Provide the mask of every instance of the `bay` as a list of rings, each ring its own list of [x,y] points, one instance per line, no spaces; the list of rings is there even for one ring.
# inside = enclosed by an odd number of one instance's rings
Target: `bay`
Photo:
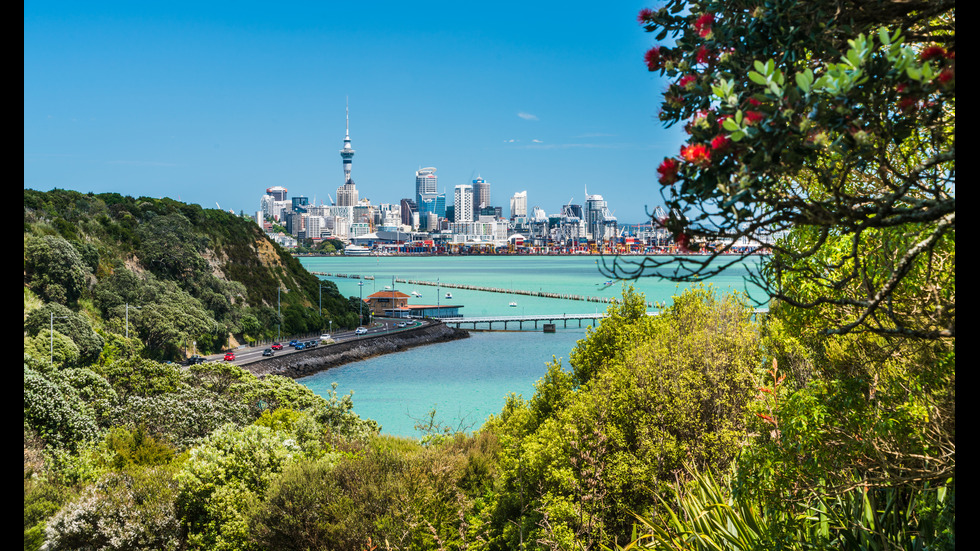
[[[568,356],[577,341],[587,336],[588,323],[571,322],[566,329],[560,322],[555,333],[546,334],[526,323],[524,331],[472,332],[468,339],[415,348],[337,367],[297,381],[324,397],[336,381],[339,395],[353,391],[354,412],[382,424],[382,433],[407,437],[421,436],[415,428],[434,408],[437,423],[468,432],[479,429],[489,415],[499,414],[509,392],[531,398],[535,382],[544,375],[549,361],[559,361],[568,370]],[[393,284],[393,280],[423,281],[600,298],[621,298],[623,283],[608,282],[599,271],[595,256],[407,256],[351,257],[300,257],[306,270],[316,273],[374,277],[368,280],[334,276],[319,276],[335,283],[343,296],[366,297]],[[463,317],[526,314],[598,313],[607,310],[607,303],[394,282],[394,288],[406,294],[419,293],[410,299],[410,304],[458,304]],[[675,283],[643,277],[630,283],[652,304],[667,303],[684,289]],[[750,258],[709,281],[720,292],[745,291],[744,279]],[[450,291],[453,299],[444,297]]]

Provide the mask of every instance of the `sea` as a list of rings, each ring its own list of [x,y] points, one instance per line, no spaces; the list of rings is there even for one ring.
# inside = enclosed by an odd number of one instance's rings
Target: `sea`
[[[510,393],[531,399],[535,383],[544,375],[550,362],[559,362],[567,370],[569,354],[579,340],[586,338],[592,322],[570,321],[566,327],[559,321],[555,333],[546,333],[526,322],[522,331],[512,322],[508,331],[472,331],[467,339],[418,347],[341,366],[296,380],[324,397],[336,382],[338,395],[353,393],[353,412],[380,423],[383,434],[416,439],[424,434],[417,427],[434,421],[437,426],[470,433],[479,429],[490,415],[498,415]],[[411,296],[409,304],[458,306],[462,317],[506,315],[605,313],[609,298],[621,298],[625,284],[644,295],[653,312],[694,283],[679,284],[651,276],[625,281],[612,279],[600,271],[602,262],[612,262],[612,257],[576,256],[472,256],[360,256],[300,257],[301,264],[324,280],[334,282],[343,296],[363,298],[375,292],[393,288]],[[745,275],[758,261],[757,257],[739,261],[719,275],[705,281],[719,293],[740,292],[754,299],[762,297],[760,290],[747,286]],[[578,298],[555,298],[507,292],[511,290]],[[498,289],[493,291],[458,288],[454,285]],[[621,261],[641,261],[642,257],[622,257]]]

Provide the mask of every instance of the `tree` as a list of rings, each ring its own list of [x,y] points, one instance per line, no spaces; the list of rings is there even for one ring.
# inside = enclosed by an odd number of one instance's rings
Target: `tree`
[[[663,8],[641,10],[638,21],[661,42],[670,36],[674,44],[659,44],[646,53],[647,68],[670,79],[659,118],[668,126],[684,121],[690,136],[677,156],[665,158],[658,171],[665,211],[656,213],[654,222],[670,230],[681,248],[708,248],[708,256],[675,259],[649,258],[635,262],[617,259],[604,265],[612,275],[628,278],[654,274],[681,281],[715,275],[741,258],[729,255],[743,238],[773,253],[752,277],[775,300],[800,308],[834,307],[838,315],[826,329],[840,334],[861,331],[936,339],[955,335],[955,294],[953,285],[955,220],[955,6],[951,0],[933,2],[886,0],[873,2],[725,1],[669,0]]]
[[[90,272],[78,251],[68,241],[60,237],[45,236],[41,237],[26,237],[24,247],[25,285],[29,286],[39,296],[46,300],[73,307],[85,289],[85,275]]]

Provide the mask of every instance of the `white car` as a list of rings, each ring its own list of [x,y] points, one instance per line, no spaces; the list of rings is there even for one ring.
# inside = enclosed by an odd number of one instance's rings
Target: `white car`
[[[367,333],[367,329],[363,327],[359,327],[355,330],[355,334],[360,335],[366,334]]]
[[[331,335],[327,334],[323,334],[320,336],[320,340],[323,341],[327,341],[332,339]]]

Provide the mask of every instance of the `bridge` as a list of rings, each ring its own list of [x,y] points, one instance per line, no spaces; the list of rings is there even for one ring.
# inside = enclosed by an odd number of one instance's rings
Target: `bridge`
[[[538,328],[538,322],[555,324],[562,321],[566,328],[569,321],[577,321],[580,328],[583,321],[590,322],[594,328],[596,321],[608,316],[606,313],[587,313],[585,314],[563,314],[541,315],[519,315],[451,318],[441,318],[440,321],[447,325],[453,325],[459,329],[463,324],[472,325],[472,329],[476,329],[478,324],[486,324],[489,330],[493,330],[493,323],[502,324],[505,331],[510,323],[517,323],[519,328],[523,329],[523,323],[534,323],[534,329]]]

